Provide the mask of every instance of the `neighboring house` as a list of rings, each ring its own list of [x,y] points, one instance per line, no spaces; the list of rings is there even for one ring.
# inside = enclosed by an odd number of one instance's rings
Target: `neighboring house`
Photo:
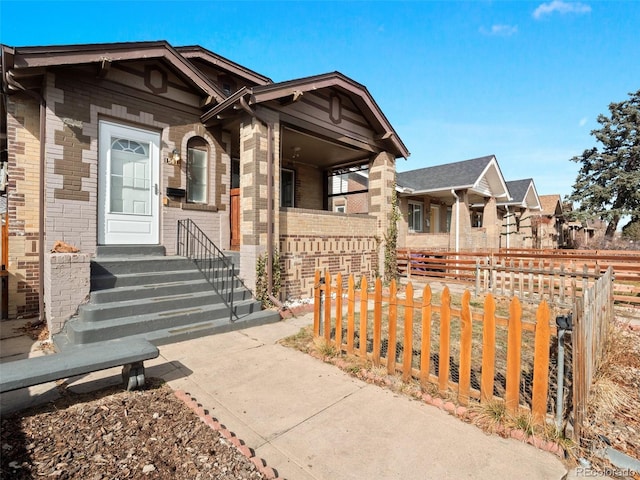
[[[546,249],[554,249],[568,246],[567,233],[568,231],[567,222],[564,215],[563,206],[560,195],[556,194],[550,195],[540,195],[540,200],[541,210],[534,215],[532,226],[534,241],[533,248]]]
[[[47,253],[57,239],[76,246],[81,252],[95,254],[99,245],[163,245],[169,255],[176,253],[177,220],[191,218],[220,248],[240,252],[240,275],[251,289],[255,286],[257,257],[280,250],[283,297],[311,296],[315,269],[371,276],[379,270],[385,252],[377,244],[389,227],[396,159],[410,154],[364,85],[336,72],[276,83],[264,76],[198,46],[175,48],[164,41],[152,42],[36,47],[2,47],[2,87],[7,99],[2,121],[8,149],[9,273],[10,317],[42,313],[44,293],[49,287],[43,274]],[[332,177],[356,166],[368,171],[366,215],[331,212],[327,185]]]
[[[398,246],[402,248],[416,248],[458,251],[497,249],[501,247],[501,232],[503,221],[497,203],[510,200],[509,191],[495,156],[490,155],[473,159],[398,173],[397,178],[397,189],[402,220],[399,225]]]
[[[356,171],[335,175],[330,181],[329,194],[331,201],[331,206],[330,210],[337,212],[356,214],[364,214],[368,213],[369,200],[368,181],[368,173],[365,171]]]
[[[506,185],[511,196],[510,200],[497,202],[502,212],[503,223],[501,233],[502,237],[501,246],[505,248],[533,248],[534,240],[532,225],[533,215],[539,213],[541,209],[540,198],[537,193],[533,179],[529,178],[519,180],[507,181]]]

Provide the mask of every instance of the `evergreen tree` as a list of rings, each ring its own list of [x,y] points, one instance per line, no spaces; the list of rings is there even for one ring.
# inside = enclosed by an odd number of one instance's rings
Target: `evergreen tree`
[[[630,98],[622,102],[609,104],[610,116],[599,115],[597,121],[602,127],[590,132],[602,146],[585,150],[582,154],[570,160],[582,164],[571,194],[568,199],[579,204],[573,216],[577,219],[600,218],[607,222],[606,237],[612,238],[623,215],[640,217],[640,89],[634,93],[630,93]]]

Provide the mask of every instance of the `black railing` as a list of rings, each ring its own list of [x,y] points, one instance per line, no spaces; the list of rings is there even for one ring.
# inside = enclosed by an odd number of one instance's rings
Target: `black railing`
[[[178,220],[177,239],[177,253],[192,260],[229,309],[231,322],[238,318],[234,308],[234,286],[236,282],[242,283],[235,273],[235,267],[233,261],[222,252],[191,219]]]

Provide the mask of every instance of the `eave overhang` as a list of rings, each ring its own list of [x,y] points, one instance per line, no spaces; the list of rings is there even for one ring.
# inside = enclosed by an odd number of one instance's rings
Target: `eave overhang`
[[[163,60],[175,70],[189,84],[201,91],[202,95],[205,99],[204,106],[223,101],[225,97],[221,90],[199,71],[191,62],[165,41],[143,42],[97,44],[67,45],[40,47],[13,47],[13,65],[11,70],[16,77],[51,67],[78,65],[96,64],[98,71],[107,67],[109,63],[117,62],[156,59]]]
[[[238,109],[236,105],[242,97],[249,105],[256,105],[268,102],[290,98],[298,98],[306,92],[335,87],[351,97],[377,133],[377,140],[387,142],[396,157],[408,157],[410,153],[366,88],[362,85],[337,72],[326,74],[283,82],[258,86],[250,88],[244,87],[233,94],[224,101],[212,108],[201,117],[201,121],[206,124],[220,120],[230,108]]]
[[[199,59],[233,74],[243,78],[252,83],[259,85],[270,84],[274,82],[271,79],[208,50],[202,47],[196,45],[194,46],[175,47],[176,51],[188,59]]]

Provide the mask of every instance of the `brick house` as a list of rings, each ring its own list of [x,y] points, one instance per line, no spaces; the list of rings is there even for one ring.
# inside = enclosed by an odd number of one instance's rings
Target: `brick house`
[[[567,242],[570,242],[570,233],[568,221],[565,217],[563,203],[559,194],[540,195],[540,203],[541,207],[540,211],[536,213],[533,220],[534,248],[547,249],[554,249],[568,246]]]
[[[433,249],[453,251],[497,249],[501,247],[505,208],[501,209],[497,206],[512,199],[495,156],[491,155],[478,158],[397,173],[397,188],[401,218],[399,226],[398,248]]]
[[[501,210],[503,220],[501,233],[503,240],[500,245],[507,248],[533,248],[535,241],[534,233],[532,227],[536,217],[541,210],[541,203],[533,179],[530,178],[505,182],[512,198],[498,202],[498,206]]]
[[[2,149],[7,152],[8,182],[6,192],[9,222],[9,317],[42,313],[47,292],[53,290],[44,273],[49,251],[57,240],[71,244],[93,257],[100,245],[162,245],[169,256],[176,253],[177,220],[191,218],[220,249],[239,252],[240,275],[251,289],[256,285],[256,258],[264,254],[270,258],[278,248],[283,269],[283,297],[311,296],[315,268],[372,276],[384,256],[377,242],[388,228],[396,159],[410,154],[366,87],[337,72],[275,83],[267,77],[198,46],[176,48],[164,41],[39,47],[2,47]],[[331,211],[328,190],[333,178],[352,169],[367,171],[366,214],[353,214]]]

